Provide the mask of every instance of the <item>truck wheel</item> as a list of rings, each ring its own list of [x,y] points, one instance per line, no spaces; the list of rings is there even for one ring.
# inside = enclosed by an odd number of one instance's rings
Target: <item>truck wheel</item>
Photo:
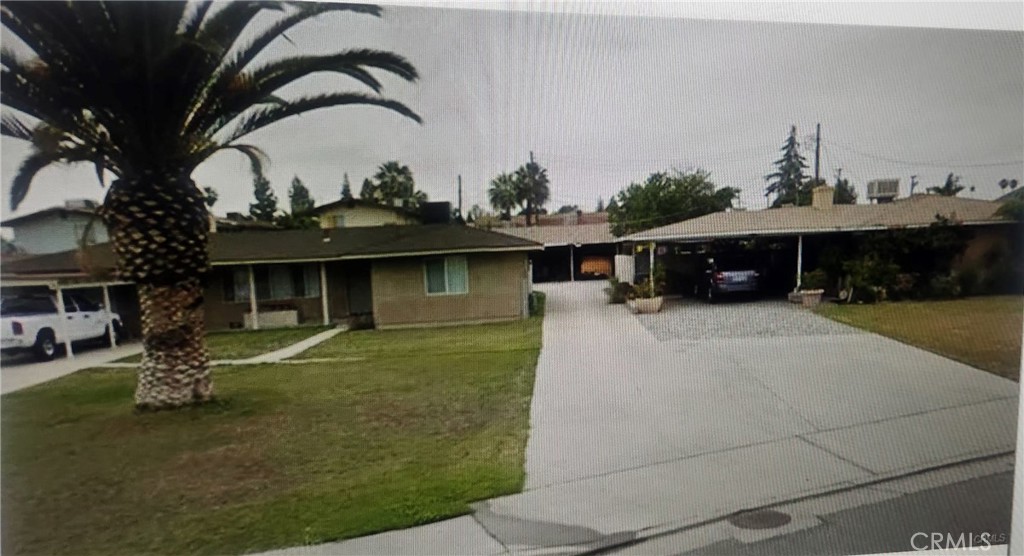
[[[57,351],[57,347],[53,330],[45,329],[40,331],[37,335],[36,341],[33,347],[33,352],[37,361],[51,361],[55,356]]]

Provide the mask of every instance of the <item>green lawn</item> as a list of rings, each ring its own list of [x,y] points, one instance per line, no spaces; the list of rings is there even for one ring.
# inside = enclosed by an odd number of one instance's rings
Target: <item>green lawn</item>
[[[883,303],[871,305],[822,305],[818,311],[829,318],[899,340],[1014,380],[1019,380],[1022,324],[1024,316],[1024,298],[1017,296],[992,296],[942,301]]]
[[[243,359],[256,356],[283,348],[321,332],[325,331],[328,327],[300,327],[250,331],[252,330],[215,332],[207,334],[207,342],[211,358],[215,360],[238,359]],[[141,361],[141,354],[118,359],[118,363],[135,363]]]
[[[130,409],[135,372],[125,369],[94,369],[2,397],[2,554],[232,554],[333,540],[423,523],[466,513],[470,502],[522,490],[529,406],[540,339],[540,318],[500,325],[343,334],[330,344],[337,353],[364,353],[365,361],[217,367],[213,376],[222,403],[184,411],[134,415]],[[452,346],[473,346],[460,352]]]

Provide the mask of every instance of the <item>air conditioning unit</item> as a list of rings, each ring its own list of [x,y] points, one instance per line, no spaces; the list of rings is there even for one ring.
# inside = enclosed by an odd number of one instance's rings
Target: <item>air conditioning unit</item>
[[[867,187],[867,196],[869,200],[874,200],[879,203],[890,202],[898,196],[899,192],[899,179],[880,179],[868,182]]]

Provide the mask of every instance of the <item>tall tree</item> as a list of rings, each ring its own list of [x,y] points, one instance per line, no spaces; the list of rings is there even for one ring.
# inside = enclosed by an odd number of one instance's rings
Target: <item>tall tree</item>
[[[212,208],[219,199],[219,195],[216,190],[211,187],[204,187],[203,190],[204,198],[204,202],[208,208]]]
[[[427,197],[424,192],[416,191],[413,175],[408,166],[401,164],[397,161],[388,161],[381,165],[373,177],[373,198],[378,202],[389,205],[393,205],[395,201],[403,201],[413,208],[427,201]]]
[[[616,197],[612,196],[609,201],[606,207],[605,208],[605,212],[609,212],[609,213],[614,209],[618,208],[618,203],[615,198]]]
[[[295,215],[307,215],[314,209],[315,203],[310,194],[308,189],[298,176],[294,176],[289,191],[289,199],[291,212]]]
[[[375,200],[376,196],[376,188],[374,183],[368,178],[365,178],[362,183],[360,193],[360,199],[367,200]]]
[[[965,186],[960,185],[960,176],[956,176],[952,173],[950,173],[942,186],[930,187],[926,190],[930,193],[946,196],[955,196],[965,189]]]
[[[599,197],[596,207],[595,212],[600,213],[605,211],[605,205],[603,199]]]
[[[562,205],[556,212],[556,214],[567,214],[576,213],[580,208],[576,205]]]
[[[254,192],[255,202],[249,205],[249,213],[255,220],[263,222],[273,222],[278,215],[278,200],[275,193],[272,188],[268,179],[263,176],[257,176],[254,180],[253,188]]]
[[[488,192],[488,198],[491,205],[503,220],[511,220],[511,213],[517,203],[517,195],[518,189],[514,174],[503,173],[493,179]]]
[[[14,177],[11,188],[11,209],[23,201],[36,174],[51,163],[91,163],[102,185],[108,173],[114,176],[99,214],[109,229],[121,279],[137,283],[144,349],[135,396],[137,407],[151,409],[176,407],[210,400],[213,391],[204,331],[203,284],[209,270],[207,210],[202,191],[191,178],[196,167],[216,153],[228,149],[247,156],[256,175],[261,176],[265,156],[257,147],[238,142],[250,134],[291,116],[329,107],[358,104],[379,106],[420,122],[420,118],[404,104],[378,96],[383,84],[368,70],[382,70],[410,82],[418,78],[415,68],[401,56],[363,48],[322,55],[299,55],[276,59],[264,55],[266,47],[300,23],[327,12],[347,11],[380,16],[379,7],[352,3],[216,2],[100,2],[7,2],[0,6],[0,21],[29,50],[27,56],[5,49],[0,57],[0,103],[18,113],[5,112],[0,120],[1,133],[30,142],[31,150]],[[279,91],[311,74],[323,72],[343,74],[368,87],[372,93],[331,90],[313,95],[288,98]]]
[[[804,158],[799,152],[799,144],[796,138],[796,127],[792,125],[790,133],[781,149],[782,157],[773,163],[778,169],[764,178],[770,182],[765,191],[766,196],[776,195],[773,206],[777,207],[784,204],[807,205],[811,202],[810,195],[805,183],[803,171],[807,166]]]
[[[341,191],[340,198],[344,200],[351,200],[353,197],[350,182],[346,172],[343,177],[343,182]]]
[[[837,172],[833,202],[836,204],[856,204],[858,196],[853,186],[850,184],[848,179],[841,177],[841,169]]]
[[[729,187],[717,188],[710,180],[710,173],[699,170],[691,172],[663,172],[651,174],[644,183],[633,183],[615,196],[607,208],[612,235],[619,236],[669,224],[724,210],[730,207],[739,194],[739,189]]]
[[[523,207],[527,226],[533,225],[540,208],[549,200],[550,195],[549,182],[546,170],[533,160],[533,155],[531,151],[530,161],[515,171],[516,195],[517,204]]]
[[[312,214],[315,204],[308,190],[299,178],[295,175],[289,189],[289,197],[290,213],[280,215],[274,220],[278,225],[287,229],[311,229],[318,226],[318,221]]]
[[[468,211],[468,215],[467,222],[473,223],[478,220],[486,214],[485,210],[478,204],[474,204]]]

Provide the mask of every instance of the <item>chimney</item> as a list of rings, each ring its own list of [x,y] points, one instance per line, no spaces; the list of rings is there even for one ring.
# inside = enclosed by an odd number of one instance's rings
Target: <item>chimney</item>
[[[814,208],[824,210],[829,209],[833,206],[834,188],[826,185],[822,185],[812,189],[812,205]]]

